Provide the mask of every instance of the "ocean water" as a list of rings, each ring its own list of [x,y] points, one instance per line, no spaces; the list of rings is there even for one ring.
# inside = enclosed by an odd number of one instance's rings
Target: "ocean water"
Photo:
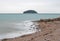
[[[37,20],[49,18],[55,18],[60,16],[60,14],[0,14],[0,21],[7,21],[14,22],[18,22],[28,20]]]
[[[36,26],[34,25],[37,25],[32,22],[32,21],[41,20],[39,19],[44,19],[55,18],[60,17],[60,14],[0,14],[0,39],[7,38],[12,38],[20,36],[27,34],[29,34],[33,33],[37,31],[36,28]],[[33,29],[34,27],[35,29]],[[41,29],[40,30],[41,32]]]

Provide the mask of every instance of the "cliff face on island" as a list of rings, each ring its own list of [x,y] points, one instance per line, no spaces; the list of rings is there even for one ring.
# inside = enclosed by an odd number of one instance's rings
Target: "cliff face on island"
[[[39,24],[38,26],[40,30],[41,28],[41,32],[39,31],[33,34],[27,35],[26,35],[19,37],[11,39],[4,39],[1,41],[60,41],[60,16],[59,18],[49,19],[42,19],[37,21],[33,21],[36,22]]]

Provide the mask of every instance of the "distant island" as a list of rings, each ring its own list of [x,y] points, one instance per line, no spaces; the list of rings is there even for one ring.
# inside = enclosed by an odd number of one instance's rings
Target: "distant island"
[[[23,14],[31,13],[36,14],[38,13],[34,10],[26,10],[28,11],[24,11]]]

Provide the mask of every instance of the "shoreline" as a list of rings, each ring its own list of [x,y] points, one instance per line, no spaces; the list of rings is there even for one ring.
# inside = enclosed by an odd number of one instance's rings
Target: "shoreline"
[[[17,25],[16,23],[17,27],[12,27],[17,29],[21,29],[24,30],[22,29],[26,30],[21,32],[20,31],[12,32],[8,33],[4,35],[5,34],[1,35],[0,34],[0,38],[1,40],[6,39],[19,37],[26,35],[32,34],[38,31],[36,28],[38,28],[34,22],[30,21],[24,21],[21,23],[17,23]],[[19,27],[22,25],[23,29]]]
[[[60,33],[60,16],[59,18],[47,19],[43,19],[35,21],[33,22],[37,22],[39,25],[38,26],[40,30],[41,28],[41,32],[39,31],[35,33],[27,35],[24,35],[20,37],[12,38],[8,39],[4,39],[1,41],[59,41],[60,39],[59,40],[60,36],[58,35],[60,35],[59,31]]]

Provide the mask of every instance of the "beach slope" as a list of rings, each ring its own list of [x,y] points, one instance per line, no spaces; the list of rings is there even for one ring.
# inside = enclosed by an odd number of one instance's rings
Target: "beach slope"
[[[9,39],[4,39],[0,41],[60,41],[60,16],[59,18],[49,19],[42,19],[37,21],[33,21],[36,22],[40,25],[38,25],[39,29],[40,29],[42,30],[35,33],[27,35],[24,35],[20,37],[13,38]]]

